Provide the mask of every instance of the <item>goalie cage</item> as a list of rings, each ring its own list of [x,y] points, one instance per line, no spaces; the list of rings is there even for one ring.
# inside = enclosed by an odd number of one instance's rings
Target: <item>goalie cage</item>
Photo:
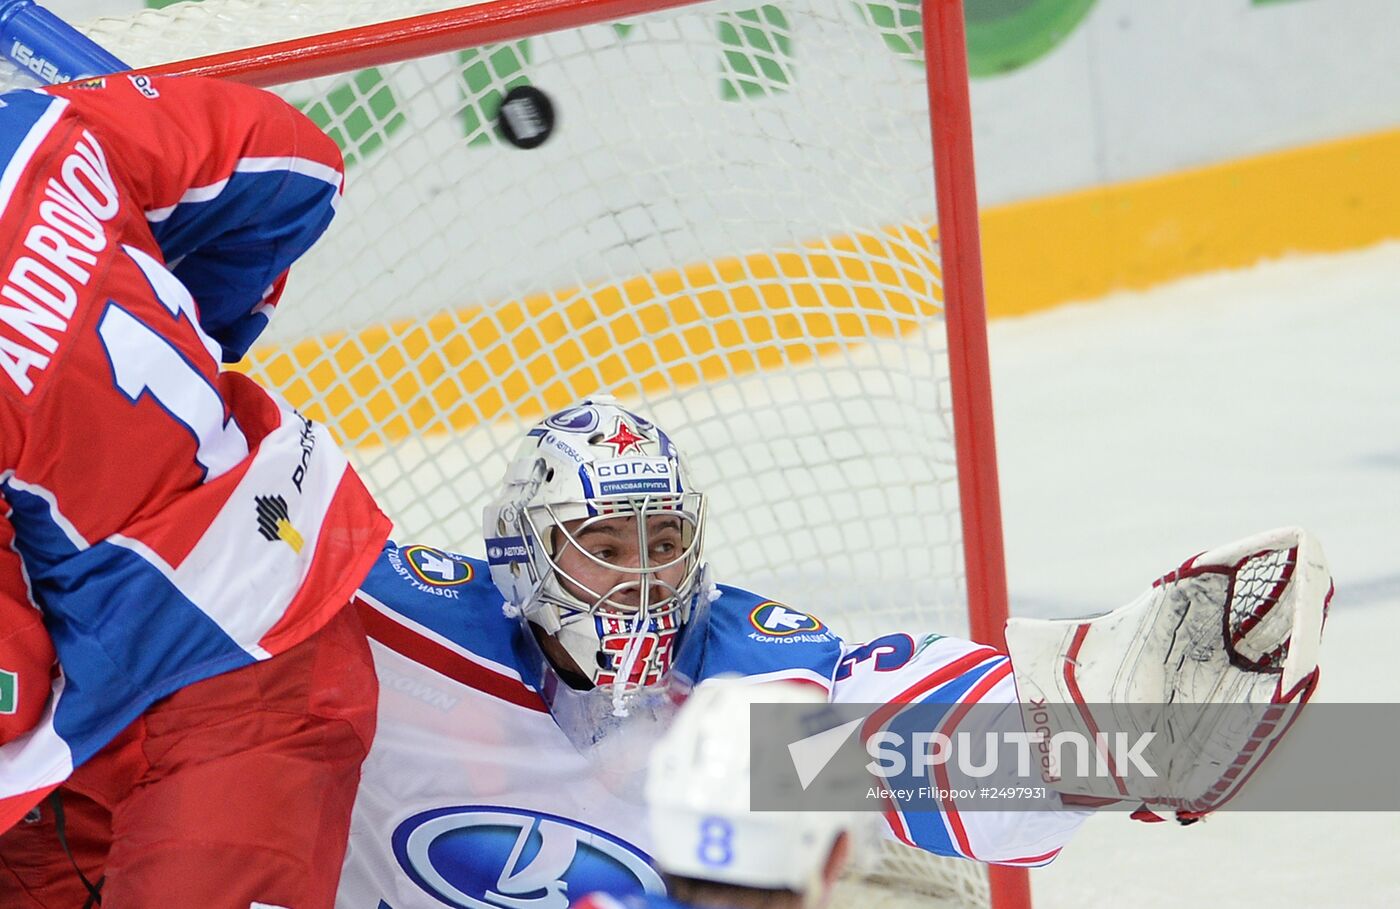
[[[1000,644],[1005,596],[960,0],[718,0],[505,0],[473,6],[418,0],[207,0],[91,22],[81,29],[126,62],[149,71],[208,73],[275,89],[305,111],[343,147],[348,169],[346,198],[327,236],[295,269],[277,319],[242,367],[334,430],[405,539],[480,554],[479,516],[523,427],[591,392],[613,392],[671,428],[712,500],[709,554],[720,575],[812,610],[850,639],[896,629],[946,631]],[[892,841],[867,855],[842,885],[838,905],[1030,905],[1024,870],[995,869],[934,857]],[[542,90],[553,103],[553,132],[533,149],[511,145],[496,124],[503,96],[525,85]]]

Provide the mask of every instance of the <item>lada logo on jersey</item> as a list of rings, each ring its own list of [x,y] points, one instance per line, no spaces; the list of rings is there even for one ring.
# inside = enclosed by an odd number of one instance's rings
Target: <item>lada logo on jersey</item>
[[[426,546],[417,545],[406,548],[403,552],[404,559],[416,579],[425,584],[437,587],[445,587],[458,586],[470,582],[473,578],[474,572],[470,564],[440,550]]]
[[[749,617],[752,626],[764,635],[781,637],[805,633],[811,634],[823,631],[825,626],[813,616],[797,611],[777,602],[765,601],[752,610]]]
[[[600,890],[619,897],[642,893],[664,893],[662,881],[642,851],[596,828],[555,815],[494,806],[463,806],[434,809],[416,814],[400,824],[393,833],[392,846],[396,860],[415,884],[444,904],[462,909],[567,909],[571,899]]]
[[[945,636],[937,633],[931,633],[924,636],[918,643],[913,652],[913,657],[917,657],[920,654],[927,648],[938,641],[944,639]]]
[[[269,541],[281,540],[287,543],[296,553],[300,553],[304,544],[304,538],[290,522],[288,506],[284,498],[278,494],[274,496],[255,496],[258,529],[261,535]]]

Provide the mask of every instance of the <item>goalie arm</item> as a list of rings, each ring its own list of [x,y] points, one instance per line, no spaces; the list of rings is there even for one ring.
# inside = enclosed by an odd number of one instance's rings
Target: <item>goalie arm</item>
[[[1005,655],[989,647],[942,635],[896,633],[847,649],[836,672],[833,702],[878,705],[862,728],[868,752],[881,764],[879,736],[894,736],[906,760],[917,761],[915,751],[932,757],[928,767],[904,767],[884,774],[881,782],[892,793],[885,798],[886,833],[905,844],[940,855],[1025,867],[1049,864],[1092,811],[1064,805],[1056,792],[1044,791],[1036,798],[1005,802],[989,801],[980,791],[1027,785],[1029,781],[1020,762],[1010,760],[996,776],[971,780],[960,772],[954,754],[907,747],[920,736],[943,735],[950,742],[981,741],[985,735],[1023,735],[1010,664]]]

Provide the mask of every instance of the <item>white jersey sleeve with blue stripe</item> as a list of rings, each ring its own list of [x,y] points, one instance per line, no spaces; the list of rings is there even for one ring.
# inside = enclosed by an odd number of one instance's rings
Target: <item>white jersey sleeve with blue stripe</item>
[[[1021,728],[1017,698],[1008,657],[992,648],[935,634],[917,635],[898,633],[846,648],[835,675],[833,703],[878,705],[861,732],[868,737],[891,729],[911,741],[910,733],[970,734],[978,738],[989,729]],[[931,791],[955,793],[964,786],[955,769],[942,765],[889,781],[885,812],[889,834],[904,843],[941,855],[1028,867],[1049,864],[1091,811],[1066,808],[1053,791],[1045,790],[1033,810],[989,810],[985,799],[978,803],[978,810],[962,810],[958,796],[897,795],[924,785]],[[901,712],[902,708],[913,705],[918,709]]]

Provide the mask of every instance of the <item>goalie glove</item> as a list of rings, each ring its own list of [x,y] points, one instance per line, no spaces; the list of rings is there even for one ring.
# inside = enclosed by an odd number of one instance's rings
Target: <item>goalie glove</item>
[[[1183,824],[1198,819],[1231,799],[1287,731],[1315,687],[1318,678],[1317,657],[1325,611],[1333,590],[1325,558],[1317,541],[1298,527],[1264,533],[1199,554],[1162,578],[1134,602],[1097,618],[1064,620],[1011,619],[1005,632],[1026,731],[1036,738],[1045,783],[1080,804],[1102,805],[1120,802],[1174,810]]]

